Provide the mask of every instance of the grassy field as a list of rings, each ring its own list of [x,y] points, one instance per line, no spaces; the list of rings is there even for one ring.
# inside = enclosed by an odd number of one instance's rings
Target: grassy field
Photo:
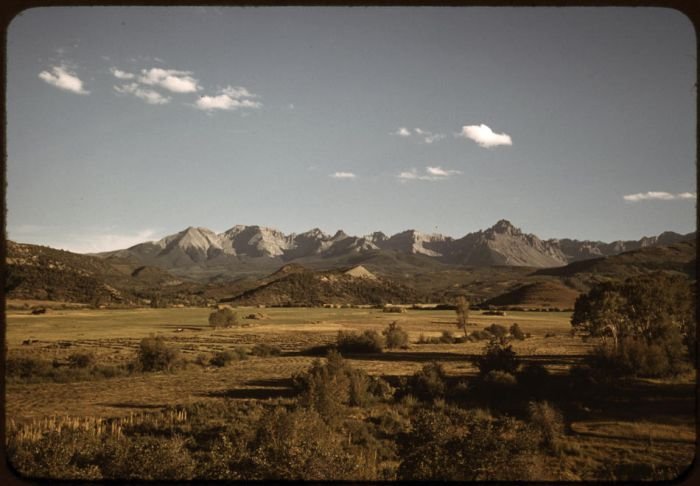
[[[6,333],[8,356],[28,356],[62,361],[77,351],[91,350],[102,364],[124,364],[134,360],[140,339],[158,334],[180,349],[184,358],[192,364],[199,355],[211,356],[214,352],[263,343],[279,346],[282,356],[264,358],[254,357],[220,368],[191,364],[177,373],[146,373],[101,380],[70,383],[8,383],[6,389],[7,418],[20,423],[52,416],[97,417],[122,417],[131,413],[160,410],[168,406],[207,402],[276,398],[289,396],[289,377],[308,368],[314,358],[302,352],[309,347],[333,342],[339,331],[374,329],[381,332],[393,320],[409,333],[409,349],[347,357],[352,366],[374,375],[399,376],[411,375],[429,361],[440,361],[449,375],[469,380],[476,371],[470,359],[483,352],[485,342],[470,342],[459,344],[415,344],[420,336],[439,336],[444,330],[459,335],[453,311],[409,310],[404,313],[386,313],[378,309],[338,308],[237,308],[241,327],[214,330],[207,324],[211,309],[200,308],[108,310],[82,309],[56,309],[42,315],[31,315],[27,310],[8,310]],[[576,453],[566,458],[572,469],[584,471],[615,456],[622,462],[665,464],[689,463],[693,456],[695,439],[693,377],[671,383],[646,382],[629,387],[620,398],[595,399],[567,413],[570,426],[569,442]],[[570,313],[553,312],[510,312],[502,317],[470,312],[470,330],[482,329],[494,322],[508,327],[517,322],[522,330],[532,336],[522,341],[513,341],[513,348],[524,362],[539,362],[558,375],[580,360],[592,345],[570,335]],[[262,313],[261,319],[244,319],[244,315]],[[632,411],[644,410],[643,420]]]

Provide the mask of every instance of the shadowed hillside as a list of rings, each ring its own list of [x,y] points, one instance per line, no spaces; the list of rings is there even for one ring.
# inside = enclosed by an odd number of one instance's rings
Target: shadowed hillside
[[[194,303],[198,300],[194,295],[200,286],[177,278],[165,271],[156,267],[145,266],[123,258],[101,258],[73,253],[42,246],[23,244],[8,241],[6,263],[7,275],[5,284],[6,296],[10,299],[32,299],[94,304],[146,304],[154,295],[183,303]]]
[[[484,302],[485,305],[508,306],[535,307],[542,307],[573,308],[576,299],[581,293],[556,281],[544,281],[525,285]]]
[[[315,272],[296,265],[294,267],[286,266],[262,281],[261,285],[223,301],[241,304],[295,305],[350,304],[367,304],[378,305],[386,303],[411,303],[417,301],[418,295],[413,288],[382,278],[378,278],[366,269],[359,267],[335,271]]]

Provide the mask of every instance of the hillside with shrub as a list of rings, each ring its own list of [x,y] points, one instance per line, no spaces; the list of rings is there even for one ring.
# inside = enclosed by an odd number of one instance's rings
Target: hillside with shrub
[[[129,305],[167,302],[188,304],[198,302],[197,293],[200,286],[175,277],[156,267],[149,267],[121,258],[104,259],[36,245],[23,244],[7,241],[5,293],[8,299],[34,299],[98,305],[122,304]]]
[[[413,303],[420,297],[412,287],[396,283],[386,278],[355,277],[344,270],[318,272],[296,267],[292,272],[277,272],[269,277],[259,286],[227,299],[223,301],[244,305],[261,304],[283,306],[313,306],[327,304],[372,305],[381,305],[387,303]]]

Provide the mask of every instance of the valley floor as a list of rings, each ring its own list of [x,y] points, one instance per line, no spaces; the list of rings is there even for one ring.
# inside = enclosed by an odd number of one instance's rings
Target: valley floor
[[[63,362],[75,351],[93,351],[99,363],[117,365],[133,362],[140,339],[157,334],[179,348],[188,365],[174,373],[142,373],[99,380],[62,383],[31,383],[10,381],[6,385],[6,419],[13,424],[29,423],[53,416],[114,418],[206,402],[284,399],[292,395],[291,376],[308,368],[315,358],[303,352],[310,347],[334,342],[338,331],[373,329],[380,332],[395,320],[409,334],[410,348],[375,354],[345,356],[351,366],[373,375],[393,378],[411,375],[432,360],[442,363],[449,376],[468,383],[476,373],[471,359],[484,351],[484,341],[455,344],[415,344],[420,337],[440,336],[444,330],[459,335],[453,311],[415,310],[395,314],[376,309],[276,308],[237,308],[241,326],[229,329],[211,329],[206,321],[212,309],[200,308],[115,310],[71,309],[50,311],[40,316],[21,310],[8,310],[6,333],[8,356],[27,356]],[[585,403],[561,403],[566,422],[568,451],[559,465],[568,471],[564,479],[605,479],[597,476],[603,465],[621,468],[649,464],[681,471],[693,461],[695,448],[695,404],[694,375],[673,381],[634,380],[604,396],[593,396]],[[570,366],[580,360],[593,344],[570,336],[570,314],[555,312],[510,312],[505,316],[488,316],[472,310],[469,320],[475,330],[496,322],[507,327],[516,322],[529,337],[522,341],[513,341],[513,348],[524,363],[542,363],[552,374],[564,376]],[[236,347],[250,348],[260,342],[280,347],[281,356],[253,357],[220,368],[195,364],[196,358]],[[242,318],[251,314],[260,314],[257,319]],[[618,472],[617,478],[635,473]]]

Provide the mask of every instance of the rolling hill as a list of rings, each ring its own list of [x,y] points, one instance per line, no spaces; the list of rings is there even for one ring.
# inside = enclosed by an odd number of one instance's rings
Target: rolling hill
[[[157,295],[168,300],[194,304],[198,299],[194,296],[201,285],[180,279],[157,267],[145,266],[127,259],[115,257],[104,259],[36,245],[23,244],[7,241],[5,293],[8,299],[52,300],[66,302],[96,304],[144,304]]]

